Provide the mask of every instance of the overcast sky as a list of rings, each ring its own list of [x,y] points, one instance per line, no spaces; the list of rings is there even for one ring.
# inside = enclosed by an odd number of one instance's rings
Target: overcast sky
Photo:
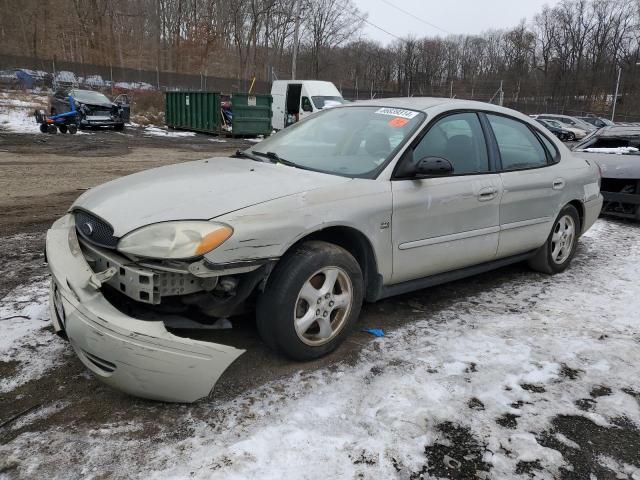
[[[360,0],[353,0],[361,11],[369,14],[368,21],[395,35],[402,37],[412,33],[417,36],[448,35],[443,31],[428,25],[396,9],[387,3],[391,3],[448,32],[456,34],[477,34],[489,29],[507,28],[517,25],[522,18],[529,20],[547,4],[551,6],[556,4],[559,0],[385,0]],[[387,44],[395,38],[365,23],[364,32],[367,37]]]

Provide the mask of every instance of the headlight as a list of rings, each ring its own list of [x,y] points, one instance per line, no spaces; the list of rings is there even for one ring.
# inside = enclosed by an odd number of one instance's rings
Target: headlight
[[[190,258],[202,255],[216,248],[226,241],[233,234],[233,228],[223,224],[205,221],[170,221],[151,225],[134,231],[124,236],[119,242],[117,248],[120,252],[143,257],[167,259],[179,259]]]

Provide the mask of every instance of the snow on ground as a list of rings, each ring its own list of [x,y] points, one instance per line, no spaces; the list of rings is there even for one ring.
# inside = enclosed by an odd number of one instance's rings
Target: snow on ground
[[[0,107],[0,130],[5,130],[16,133],[27,133],[31,134],[36,133],[40,133],[39,129],[39,125],[35,120],[34,115],[32,110],[20,108],[8,108]]]
[[[183,131],[170,131],[165,127],[163,128],[155,126],[149,126],[144,129],[143,135],[147,136],[151,136],[174,137],[191,137],[196,135],[195,132]]]
[[[31,380],[39,378],[48,370],[61,362],[61,353],[67,348],[52,331],[48,308],[48,279],[41,279],[31,284],[17,288],[0,300],[0,362],[18,362],[16,374],[6,378],[0,378],[0,393],[6,393]]]
[[[537,478],[558,478],[561,469],[574,470],[560,450],[585,453],[592,441],[578,433],[554,430],[556,420],[570,415],[602,429],[640,428],[640,406],[638,394],[640,351],[640,241],[638,227],[600,220],[581,241],[581,249],[568,272],[551,277],[524,271],[488,291],[460,299],[442,311],[429,312],[429,290],[412,297],[419,317],[365,347],[356,365],[339,364],[330,369],[298,375],[264,386],[229,402],[203,402],[189,407],[175,406],[172,418],[155,438],[144,435],[143,426],[128,422],[108,424],[99,429],[53,428],[44,432],[29,432],[0,447],[0,456],[17,465],[23,478],[99,478],[104,475],[121,478],[275,479],[288,478],[488,478],[529,478],[530,468]],[[635,445],[630,444],[631,460],[601,453],[594,460],[603,468],[634,480],[640,478],[640,459]]]

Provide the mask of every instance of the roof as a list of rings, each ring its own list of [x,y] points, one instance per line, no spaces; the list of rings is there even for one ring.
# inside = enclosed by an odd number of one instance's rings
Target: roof
[[[445,98],[433,97],[396,97],[394,98],[383,98],[368,100],[357,101],[349,105],[364,105],[401,108],[425,111],[434,107],[445,105],[449,106],[453,109],[487,110],[508,113],[512,115],[524,116],[513,110],[493,104],[482,102],[469,100]],[[533,119],[525,117],[530,121]]]

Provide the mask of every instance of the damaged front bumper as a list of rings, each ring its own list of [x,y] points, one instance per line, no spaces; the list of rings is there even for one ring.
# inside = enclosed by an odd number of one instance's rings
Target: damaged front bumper
[[[245,351],[233,347],[179,337],[168,332],[162,321],[147,321],[134,318],[124,314],[107,301],[100,290],[102,283],[99,275],[93,272],[83,256],[76,234],[73,216],[69,214],[56,221],[47,233],[46,254],[52,277],[50,297],[50,313],[55,330],[66,335],[81,361],[100,379],[107,384],[129,394],[149,399],[172,402],[192,402],[209,395],[221,374]]]

